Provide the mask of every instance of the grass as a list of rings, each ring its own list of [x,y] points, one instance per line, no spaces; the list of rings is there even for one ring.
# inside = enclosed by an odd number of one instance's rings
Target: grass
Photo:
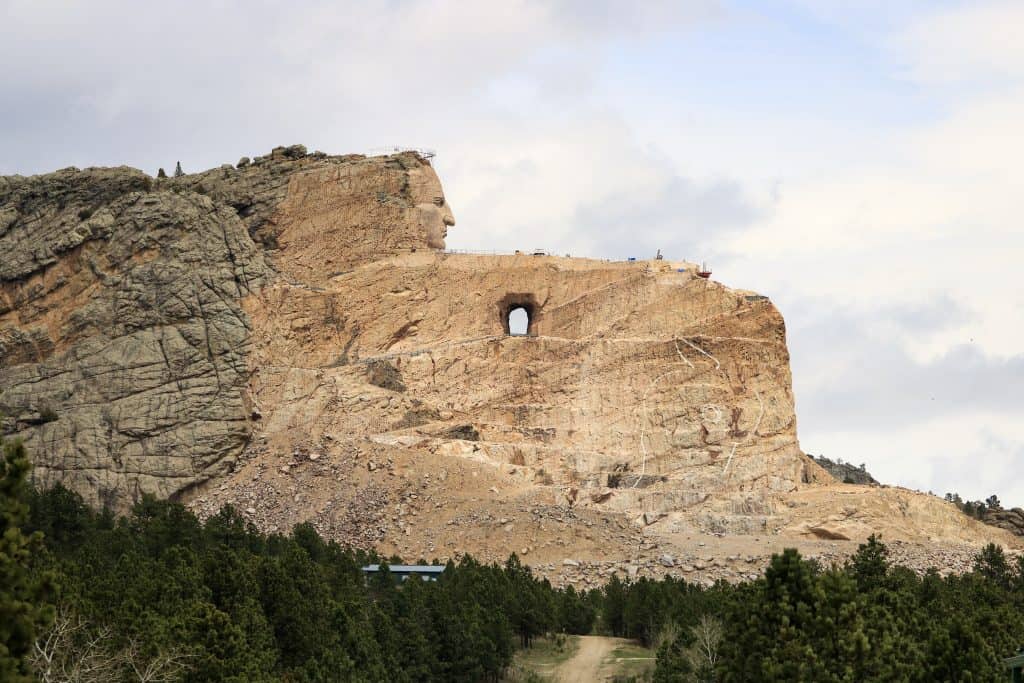
[[[601,673],[610,678],[641,681],[649,680],[655,666],[656,651],[635,644],[624,644],[615,648],[607,657],[602,664]]]
[[[579,640],[577,636],[556,635],[552,637],[537,638],[531,648],[520,650],[516,652],[509,674],[505,680],[509,681],[547,681],[557,667],[575,655],[579,647]]]

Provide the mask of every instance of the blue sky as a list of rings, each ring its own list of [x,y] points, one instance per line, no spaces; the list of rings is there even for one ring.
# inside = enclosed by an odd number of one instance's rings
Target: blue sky
[[[802,446],[807,451],[864,463],[882,480],[981,499],[996,491],[1004,501],[1024,505],[1024,480],[1013,476],[1024,463],[1024,284],[1019,265],[1024,249],[1019,206],[1024,112],[1024,3],[1007,0],[896,2],[688,0],[637,4],[575,0],[299,2],[190,1],[158,4],[108,0],[0,1],[0,97],[0,173],[39,173],[67,166],[130,164],[155,174],[157,167],[199,170],[296,142],[332,153],[365,152],[394,144],[436,148],[438,169],[458,222],[448,238],[452,248],[506,249],[543,247],[558,253],[612,257],[653,255],[711,260],[718,280],[769,294],[787,318]]]

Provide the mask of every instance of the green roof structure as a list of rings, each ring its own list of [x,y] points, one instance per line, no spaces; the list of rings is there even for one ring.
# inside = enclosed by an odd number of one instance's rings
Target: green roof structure
[[[1010,679],[1012,683],[1024,683],[1024,648],[1021,648],[1016,656],[1004,660],[1005,667],[1011,670],[1011,675]]]

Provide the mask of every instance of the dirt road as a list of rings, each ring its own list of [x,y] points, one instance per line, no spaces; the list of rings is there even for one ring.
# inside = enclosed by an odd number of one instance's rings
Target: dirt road
[[[631,642],[626,639],[597,636],[579,636],[579,648],[573,657],[561,664],[555,672],[555,679],[561,683],[594,683],[601,680],[599,676],[599,670],[602,662],[618,645]]]

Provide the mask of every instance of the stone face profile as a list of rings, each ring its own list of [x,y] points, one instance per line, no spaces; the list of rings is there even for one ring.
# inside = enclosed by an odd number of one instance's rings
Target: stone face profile
[[[515,547],[541,562],[563,553],[624,558],[669,547],[678,556],[696,534],[717,538],[787,537],[831,543],[880,531],[918,542],[964,543],[993,534],[934,497],[883,487],[838,486],[799,447],[783,318],[769,299],[697,276],[697,264],[665,259],[610,261],[523,254],[492,256],[444,253],[447,230],[456,223],[433,167],[418,154],[328,156],[295,146],[200,173],[155,180],[134,169],[69,169],[42,176],[0,178],[0,417],[4,435],[25,439],[41,486],[63,481],[95,504],[123,508],[146,493],[179,498],[205,514],[230,501],[267,530],[310,520],[329,537],[417,556],[450,556],[466,550],[497,558]],[[511,336],[507,316],[521,306],[529,315],[529,335]]]
[[[444,249],[447,228],[455,225],[455,219],[442,191],[440,182],[431,166],[424,165],[409,170],[409,191],[416,210],[417,229],[422,230],[427,246],[433,249]]]

